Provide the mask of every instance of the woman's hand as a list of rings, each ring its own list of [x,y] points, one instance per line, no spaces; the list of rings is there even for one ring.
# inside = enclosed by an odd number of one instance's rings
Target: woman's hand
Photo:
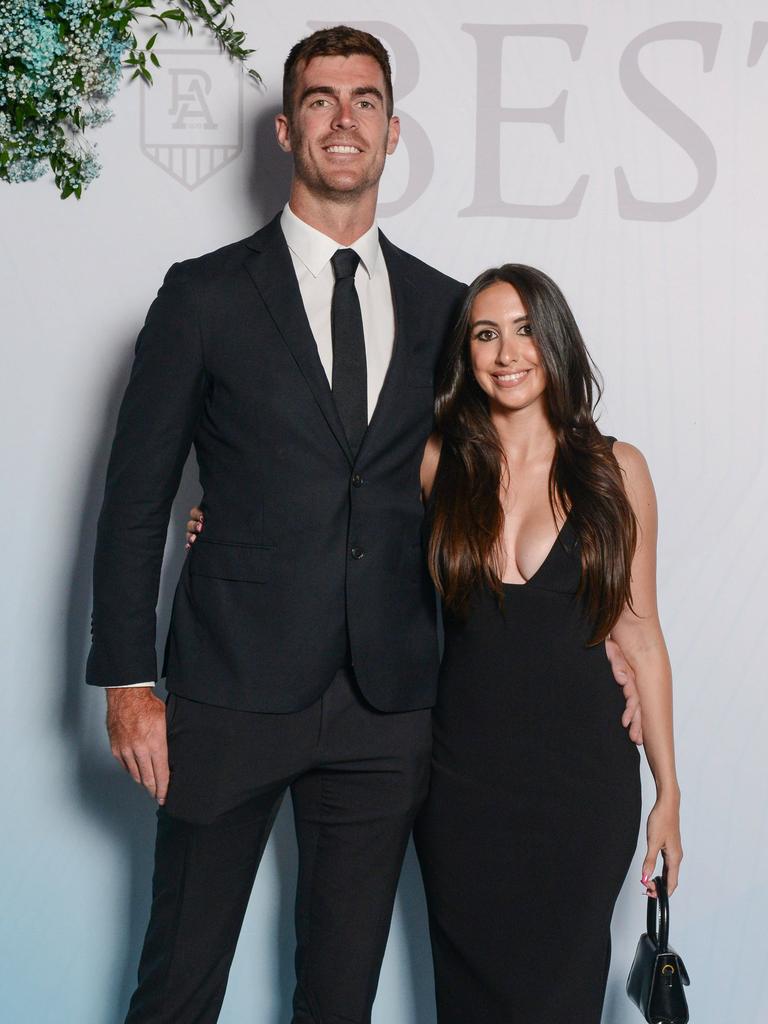
[[[664,865],[664,875],[669,896],[673,893],[678,886],[679,869],[683,854],[680,835],[679,814],[679,800],[658,798],[649,816],[647,826],[647,852],[642,869],[642,883],[646,888],[647,895],[656,897],[656,887],[653,880],[658,855],[661,851]]]
[[[196,539],[198,533],[202,532],[204,525],[204,515],[202,510],[196,506],[191,509],[190,514],[191,518],[187,523],[186,530],[187,528],[185,550],[189,549]]]

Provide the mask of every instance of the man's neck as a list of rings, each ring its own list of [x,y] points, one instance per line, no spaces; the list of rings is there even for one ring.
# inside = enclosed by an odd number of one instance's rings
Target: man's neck
[[[374,222],[376,209],[377,189],[373,189],[352,201],[346,202],[335,202],[325,197],[316,197],[294,179],[289,202],[291,211],[299,218],[312,227],[338,242],[341,246],[348,246],[367,232]]]

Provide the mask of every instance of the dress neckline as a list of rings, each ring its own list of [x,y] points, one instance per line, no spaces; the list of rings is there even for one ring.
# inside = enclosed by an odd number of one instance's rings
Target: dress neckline
[[[563,536],[565,530],[571,519],[571,512],[569,511],[564,519],[562,524],[556,535],[552,544],[544,559],[539,566],[528,578],[522,582],[506,581],[502,580],[501,583],[503,587],[525,587],[532,583],[540,574],[549,562],[560,542]]]

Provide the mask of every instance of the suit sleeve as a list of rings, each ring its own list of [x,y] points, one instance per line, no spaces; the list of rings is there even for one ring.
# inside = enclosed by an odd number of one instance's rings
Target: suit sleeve
[[[191,283],[183,268],[175,264],[168,272],[137,339],[131,375],[120,409],[108,467],[103,504],[98,522],[93,582],[92,642],[85,679],[92,685],[108,686],[156,680],[156,608],[164,548],[171,508],[204,404],[206,381],[198,314]]]

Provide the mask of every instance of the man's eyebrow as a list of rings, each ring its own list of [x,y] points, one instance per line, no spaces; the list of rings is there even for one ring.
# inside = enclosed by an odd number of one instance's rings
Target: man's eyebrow
[[[329,95],[335,97],[339,96],[339,90],[331,86],[323,85],[308,86],[301,94],[299,99],[299,103],[303,103],[305,99],[312,95],[318,94]],[[372,95],[376,97],[383,103],[384,99],[380,90],[375,85],[366,85],[354,88],[351,93],[353,96]]]
[[[352,90],[352,96],[369,95],[375,95],[382,103],[384,99],[380,90],[375,85],[367,85],[363,86],[359,86]]]

